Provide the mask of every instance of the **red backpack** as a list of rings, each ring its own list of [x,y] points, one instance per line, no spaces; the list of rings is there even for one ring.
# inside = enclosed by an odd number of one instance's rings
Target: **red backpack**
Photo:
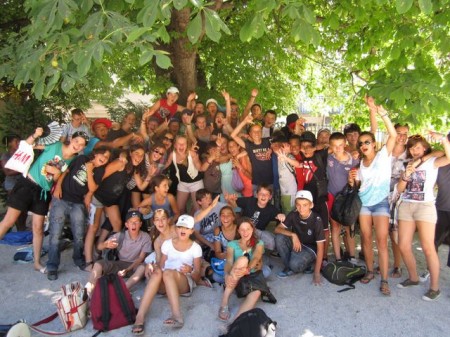
[[[111,274],[100,277],[92,294],[90,311],[94,329],[101,331],[107,331],[133,324],[135,320],[136,310],[130,293],[121,277],[116,274]]]

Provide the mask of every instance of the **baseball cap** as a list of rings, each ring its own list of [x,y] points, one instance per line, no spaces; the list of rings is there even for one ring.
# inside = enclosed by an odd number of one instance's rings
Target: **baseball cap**
[[[138,217],[140,221],[141,219],[142,221],[142,215],[139,211],[135,210],[129,210],[125,218],[127,222],[130,218],[134,217]]]
[[[168,88],[166,93],[174,93],[179,94],[179,92],[178,88],[174,87],[170,87]]]
[[[91,127],[92,131],[94,131],[96,125],[100,124],[104,124],[108,130],[109,129],[112,127],[112,121],[106,118],[99,118],[97,119],[96,119],[92,122]]]
[[[289,114],[286,119],[286,125],[288,125],[295,122],[299,119],[299,116],[297,114],[293,113],[294,114]]]
[[[310,131],[306,131],[302,133],[300,137],[300,142],[311,142],[314,146],[316,143],[316,138],[314,134]]]
[[[193,217],[189,215],[185,214],[179,217],[177,222],[176,225],[176,226],[181,227],[185,227],[189,229],[193,229],[194,227],[194,222],[195,222]]]
[[[206,108],[210,103],[214,103],[217,107],[218,105],[218,103],[215,99],[211,98],[207,100],[206,103]]]
[[[311,201],[309,202],[313,202],[313,197],[310,191],[305,190],[301,190],[297,192],[295,196],[295,199],[305,199]]]

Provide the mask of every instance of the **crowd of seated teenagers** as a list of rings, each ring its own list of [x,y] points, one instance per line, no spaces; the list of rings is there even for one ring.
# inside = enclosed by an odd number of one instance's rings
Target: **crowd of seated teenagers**
[[[302,206],[298,199],[311,202],[302,208],[312,207],[317,221],[309,225],[314,226],[317,240],[313,253],[326,259],[328,248],[328,213],[330,193],[326,197],[319,195],[314,181],[326,176],[328,171],[328,156],[333,155],[336,160],[344,159],[350,168],[358,165],[361,145],[361,129],[355,124],[346,125],[343,134],[337,133],[331,135],[329,130],[320,130],[317,136],[305,130],[302,119],[295,114],[286,117],[286,125],[280,130],[272,130],[277,114],[269,109],[264,115],[260,105],[254,103],[258,91],[253,90],[243,116],[236,115],[238,107],[226,92],[221,93],[225,100],[225,115],[215,100],[207,100],[206,112],[202,112],[202,103],[197,103],[193,112],[176,105],[178,93],[176,88],[168,88],[167,98],[159,101],[143,115],[139,132],[132,132],[136,117],[132,114],[126,115],[118,130],[112,130],[112,122],[107,119],[96,119],[90,126],[93,135],[86,147],[96,148],[107,146],[120,149],[118,157],[106,166],[105,172],[119,173],[125,170],[121,193],[113,203],[93,202],[96,209],[103,208],[108,217],[99,246],[104,245],[107,233],[120,231],[128,209],[133,208],[150,217],[155,215],[160,208],[165,209],[172,224],[176,223],[179,216],[189,210],[193,213],[204,210],[212,204],[211,199],[217,195],[232,207],[225,208],[225,204],[215,204],[194,227],[193,232],[206,258],[228,251],[221,243],[237,238],[235,228],[223,224],[237,221],[236,212],[250,218],[256,237],[270,251],[278,250],[285,268],[277,275],[282,278],[290,275],[294,272],[307,271],[312,263],[291,262],[294,254],[299,252],[298,243],[292,238],[292,246],[286,251],[287,242],[281,247],[276,247],[277,238],[266,226],[272,221],[278,221],[275,234],[287,236],[285,230],[294,230],[295,224],[286,227],[286,216],[294,208],[301,214]],[[340,226],[332,223],[335,259],[341,259],[339,236]],[[348,232],[343,238],[349,259],[355,259],[354,241]],[[237,170],[244,186],[241,191],[235,191],[231,183],[233,167]],[[105,176],[95,191],[88,192],[91,201],[103,186],[108,193]],[[90,259],[79,266],[83,269],[91,272],[94,266],[92,253]],[[313,266],[314,284],[320,284],[320,267]],[[228,318],[227,305],[222,305],[219,311],[220,318]],[[94,247],[90,239],[84,247],[85,257]],[[91,227],[102,218],[100,213],[89,221]],[[297,193],[307,191],[312,197],[297,198]],[[182,188],[177,189],[176,178],[180,178]],[[179,317],[172,317],[170,322],[179,321]],[[208,284],[206,280],[199,278],[199,283]],[[402,126],[395,127],[398,135]],[[368,274],[367,281],[374,278]],[[228,209],[223,216],[221,210]]]

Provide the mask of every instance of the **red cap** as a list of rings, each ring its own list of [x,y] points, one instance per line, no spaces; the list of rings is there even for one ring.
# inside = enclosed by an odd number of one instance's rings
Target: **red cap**
[[[95,120],[91,124],[92,131],[94,131],[96,125],[99,124],[104,124],[109,130],[112,126],[112,122],[109,119],[105,118],[99,118]]]

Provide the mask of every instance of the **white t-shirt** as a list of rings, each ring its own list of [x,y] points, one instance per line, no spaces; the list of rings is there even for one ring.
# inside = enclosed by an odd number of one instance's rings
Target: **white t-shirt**
[[[435,202],[434,191],[434,186],[436,182],[438,173],[438,169],[434,165],[436,157],[432,157],[417,168],[415,172],[411,176],[411,180],[407,184],[406,190],[402,195],[402,200],[409,202]]]
[[[295,174],[295,169],[290,164],[285,161],[278,160],[278,168],[279,178],[280,192],[282,196],[295,196],[297,189],[297,182]],[[295,159],[294,155],[288,154],[288,158]]]
[[[392,169],[391,168],[391,155],[389,155],[385,146],[384,145],[377,154],[371,164],[367,167],[365,167],[362,159],[358,173],[358,178],[361,182],[359,193],[363,206],[372,206],[377,204],[389,196],[390,188],[390,182]]]
[[[199,244],[198,245],[195,241],[188,250],[184,251],[179,251],[174,248],[172,240],[174,239],[169,239],[163,243],[161,248],[162,254],[166,255],[167,257],[163,270],[178,270],[185,264],[194,267],[194,259],[197,258],[202,257],[202,250]]]

